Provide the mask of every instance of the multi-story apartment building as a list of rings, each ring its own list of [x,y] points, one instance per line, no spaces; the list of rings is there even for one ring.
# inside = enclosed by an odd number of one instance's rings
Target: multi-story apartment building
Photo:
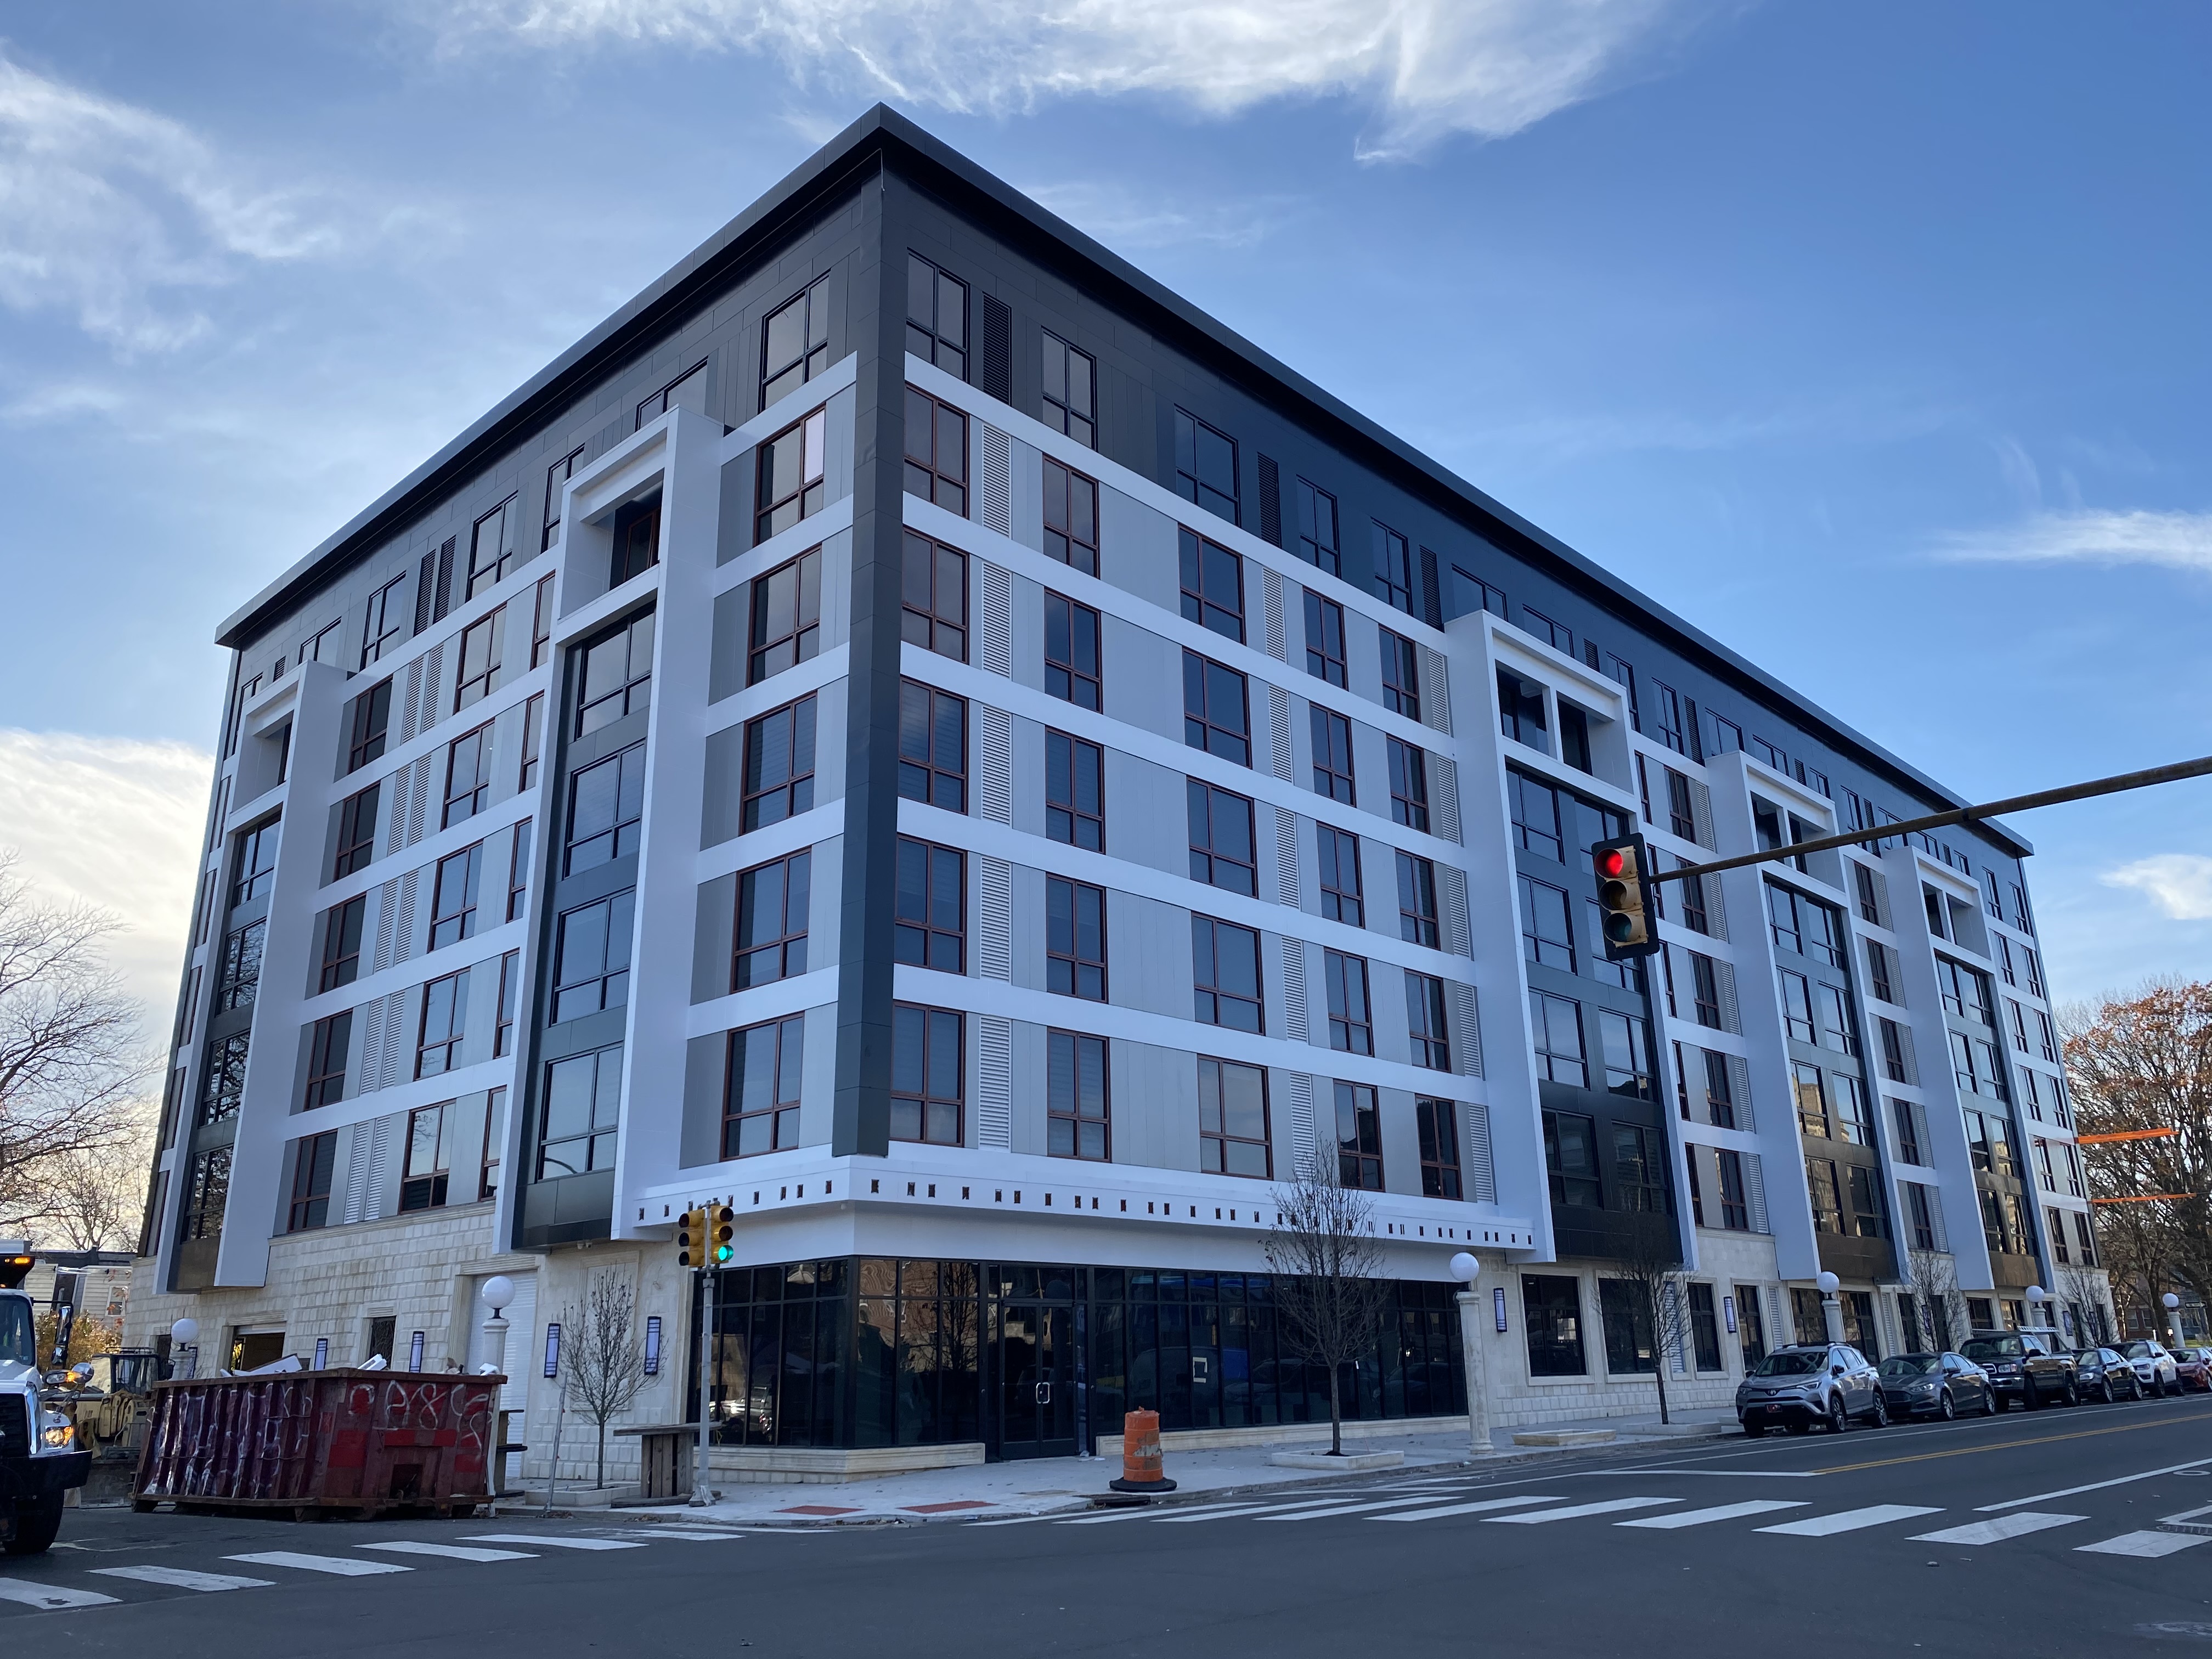
[[[2027,1321],[2033,1283],[2086,1329],[2107,1317],[2017,838],[1996,823],[1907,842],[1881,829],[1959,799],[890,112],[878,109],[236,612],[220,635],[235,656],[149,1212],[140,1332],[191,1311],[216,1354],[477,1364],[483,1277],[518,1278],[507,1362],[533,1447],[550,1442],[550,1326],[574,1322],[593,1274],[621,1275],[653,1323],[645,1419],[695,1412],[696,1301],[669,1240],[687,1206],[732,1205],[737,1259],[715,1291],[714,1420],[738,1472],[1073,1451],[1146,1404],[1170,1428],[1280,1425],[1326,1414],[1326,1390],[1278,1317],[1263,1255],[1275,1182],[1313,1148],[1372,1199],[1394,1300],[1350,1393],[1360,1418],[1449,1417],[1467,1408],[1451,1256],[1474,1254],[1491,1411],[1509,1422],[1649,1409],[1660,1366],[1677,1401],[1718,1404],[1763,1347],[1822,1330],[1816,1276],[1835,1272],[1850,1335],[1871,1352],[1922,1344],[1936,1304],[1954,1328]],[[1633,825],[1680,861],[1865,828],[1864,846],[1668,886],[1662,957],[1620,966],[1597,946],[1587,846]],[[1656,1343],[1611,1271],[1656,1226],[1687,1267],[1684,1339]]]

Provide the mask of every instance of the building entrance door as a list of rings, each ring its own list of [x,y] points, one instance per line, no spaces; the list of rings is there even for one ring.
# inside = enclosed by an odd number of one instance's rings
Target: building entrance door
[[[1077,1455],[1073,1307],[1066,1304],[1004,1301],[997,1303],[994,1336],[995,1398],[1000,1455],[1008,1459]]]

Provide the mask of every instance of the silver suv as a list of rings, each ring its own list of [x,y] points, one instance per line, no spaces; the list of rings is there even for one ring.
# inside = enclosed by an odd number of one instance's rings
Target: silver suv
[[[2120,1354],[2131,1364],[2142,1387],[2149,1393],[2161,1397],[2182,1391],[2178,1364],[2173,1355],[2160,1341],[2138,1339],[2116,1345]]]
[[[1790,1345],[1770,1352],[1747,1375],[1735,1394],[1735,1410],[1747,1434],[1761,1435],[1778,1425],[1795,1434],[1807,1433],[1816,1422],[1839,1434],[1854,1418],[1876,1427],[1886,1426],[1890,1419],[1876,1370],[1858,1350],[1844,1344]]]

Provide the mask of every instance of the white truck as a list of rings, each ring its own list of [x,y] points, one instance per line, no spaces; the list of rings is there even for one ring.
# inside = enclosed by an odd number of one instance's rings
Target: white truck
[[[0,1553],[10,1556],[37,1555],[48,1550],[60,1529],[66,1491],[87,1482],[92,1455],[77,1446],[75,1424],[52,1385],[58,1380],[40,1370],[33,1301],[19,1288],[35,1260],[26,1243],[0,1240]]]

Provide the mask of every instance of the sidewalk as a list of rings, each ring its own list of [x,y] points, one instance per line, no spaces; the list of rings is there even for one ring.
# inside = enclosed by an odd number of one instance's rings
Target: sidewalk
[[[622,1510],[622,1516],[759,1527],[810,1527],[922,1523],[949,1520],[1003,1519],[1085,1510],[1111,1494],[1109,1482],[1121,1473],[1117,1462],[1103,1458],[1063,1458],[1005,1462],[918,1472],[840,1485],[725,1485],[719,1502],[701,1509],[678,1504]],[[1674,1422],[1662,1427],[1655,1413],[1497,1429],[1487,1455],[1474,1454],[1463,1431],[1438,1434],[1409,1424],[1406,1434],[1364,1437],[1351,1449],[1402,1451],[1403,1469],[1335,1475],[1268,1463],[1268,1445],[1168,1453],[1165,1473],[1178,1486],[1167,1503],[1215,1498],[1272,1488],[1293,1489],[1350,1480],[1389,1480],[1395,1474],[1419,1480],[1474,1468],[1551,1462],[1587,1455],[1604,1446],[1532,1447],[1513,1444],[1514,1433],[1610,1431],[1615,1445],[1663,1444],[1734,1432],[1734,1418],[1723,1410],[1673,1413]]]

